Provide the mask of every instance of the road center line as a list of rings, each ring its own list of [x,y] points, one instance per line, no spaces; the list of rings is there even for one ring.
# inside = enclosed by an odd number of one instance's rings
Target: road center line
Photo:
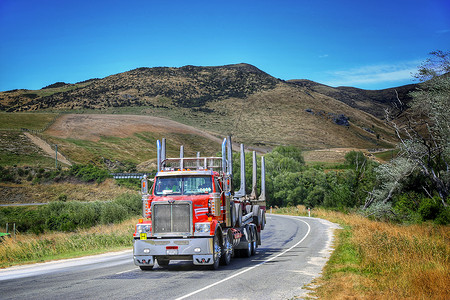
[[[256,265],[243,270],[235,274],[225,278],[219,281],[214,283],[195,291],[181,297],[175,299],[179,300],[187,298],[201,292],[210,288],[217,285],[227,281],[235,277],[239,276],[264,264],[277,258],[278,257],[283,255],[289,251],[296,247],[306,239],[310,232],[310,225],[306,222],[300,219],[294,218],[295,219],[304,223],[308,226],[308,229],[305,235],[301,240],[291,247],[284,251],[260,263]]]

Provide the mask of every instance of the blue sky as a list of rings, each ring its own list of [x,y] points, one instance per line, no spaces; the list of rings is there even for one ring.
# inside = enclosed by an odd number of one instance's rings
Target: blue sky
[[[158,1],[148,0],[108,1],[22,0],[0,0],[0,91],[22,88],[37,89],[59,81],[73,83],[93,78],[100,78],[137,68],[162,66],[179,67],[186,65],[211,66],[245,62],[255,66],[275,77],[283,79],[308,79],[333,86],[351,86],[368,89],[378,89],[398,86],[412,82],[411,72],[434,50],[450,50],[450,0],[386,0],[368,1],[363,0],[267,1],[214,1]]]

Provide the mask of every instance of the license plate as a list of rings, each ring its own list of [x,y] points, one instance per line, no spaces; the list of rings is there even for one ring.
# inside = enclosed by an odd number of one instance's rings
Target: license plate
[[[140,233],[140,240],[147,240],[147,233]]]
[[[166,252],[167,255],[177,255],[178,253],[178,249],[167,249]]]

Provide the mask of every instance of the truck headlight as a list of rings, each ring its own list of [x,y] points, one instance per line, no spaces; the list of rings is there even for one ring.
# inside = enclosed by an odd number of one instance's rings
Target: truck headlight
[[[195,233],[209,233],[210,231],[210,223],[196,223],[195,226]]]
[[[137,224],[136,227],[136,232],[139,236],[140,233],[150,233],[151,229],[151,226],[147,224]]]

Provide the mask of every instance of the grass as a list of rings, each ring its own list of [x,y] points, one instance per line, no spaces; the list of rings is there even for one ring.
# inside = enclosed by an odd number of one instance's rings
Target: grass
[[[18,129],[25,128],[33,130],[38,130],[43,129],[51,122],[52,122],[57,115],[56,113],[10,113],[0,112],[0,130],[9,129]]]
[[[110,160],[127,161],[136,164],[150,160],[156,159],[156,140],[165,137],[167,141],[167,153],[169,157],[179,157],[179,146],[184,144],[185,156],[195,156],[197,150],[204,154],[211,155],[220,150],[220,145],[215,143],[211,143],[211,141],[196,135],[175,133],[158,134],[149,132],[140,132],[124,138],[109,136],[102,136],[99,141],[94,141],[75,139],[65,139],[46,136],[48,142],[54,144],[58,144],[58,149],[72,160],[78,163],[88,163],[91,161],[100,161],[103,157]]]
[[[373,155],[378,158],[384,161],[389,161],[393,158],[394,158],[398,155],[399,151],[398,149],[394,149],[392,150],[387,151],[383,152],[375,153]]]
[[[346,214],[318,209],[314,209],[311,216],[327,219],[340,224],[344,228],[336,234],[335,249],[324,269],[322,277],[313,283],[318,286],[311,296],[324,299],[447,299],[450,294],[450,233],[449,226],[441,226],[426,223],[419,225],[402,225],[372,221],[357,214]],[[306,215],[305,208],[300,206],[295,208],[282,208],[275,211],[276,213],[298,215]]]
[[[0,245],[0,268],[9,267],[15,265],[42,262],[58,259],[78,257],[87,255],[96,254],[124,249],[132,247],[134,227],[138,221],[138,217],[117,224],[96,226],[87,230],[80,230],[70,233],[49,233],[37,236],[32,234],[20,234],[16,235],[16,239],[12,238],[5,239]]]
[[[54,159],[46,156],[45,155],[42,150],[29,140],[22,132],[14,131],[8,131],[4,130],[0,132],[0,166],[10,166],[14,165],[23,166],[30,165],[35,166],[50,167],[55,165]]]
[[[116,185],[114,179],[106,179],[102,184],[92,183],[69,183],[71,182],[61,183],[35,184],[27,182],[22,182],[22,184],[4,183],[0,184],[0,192],[4,195],[4,200],[0,203],[5,203],[5,199],[16,199],[16,204],[21,202],[16,198],[19,198],[26,203],[45,203],[54,201],[58,201],[61,195],[67,195],[67,201],[80,201],[84,202],[100,200],[101,201],[108,201],[117,197],[122,194],[130,190]],[[5,224],[0,224],[1,226]]]

